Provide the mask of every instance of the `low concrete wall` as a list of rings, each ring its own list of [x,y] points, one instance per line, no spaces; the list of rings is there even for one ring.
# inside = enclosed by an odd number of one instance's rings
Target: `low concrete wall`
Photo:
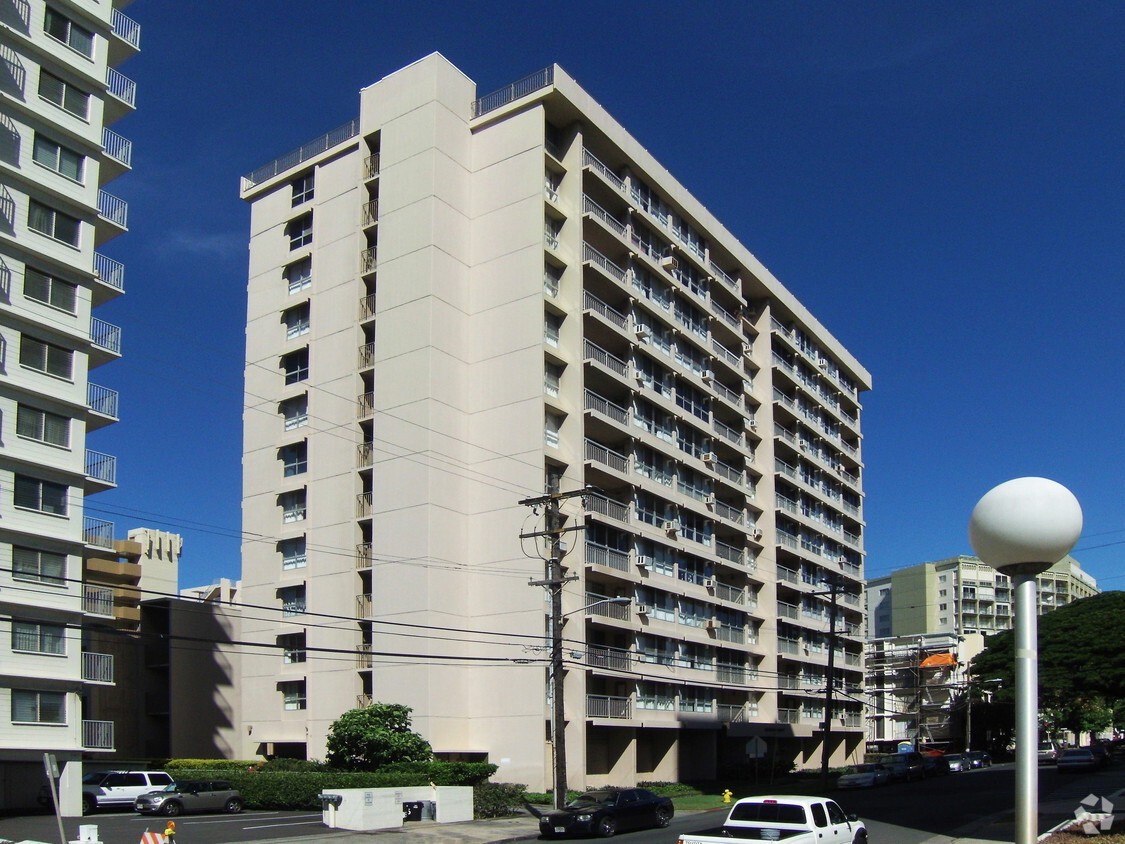
[[[433,803],[433,819],[441,824],[473,820],[473,791],[471,787],[424,787],[361,789],[324,789],[324,795],[337,795],[340,799],[338,807],[326,805],[322,814],[323,821],[327,827],[359,831],[402,828],[404,820],[403,804],[415,802]]]

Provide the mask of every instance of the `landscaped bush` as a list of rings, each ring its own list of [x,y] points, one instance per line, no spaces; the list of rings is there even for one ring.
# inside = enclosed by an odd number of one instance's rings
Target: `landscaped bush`
[[[639,782],[638,787],[649,790],[659,796],[672,798],[680,796],[696,795],[701,793],[697,787],[685,783],[673,782],[662,782],[650,781],[648,782]]]
[[[485,818],[508,817],[522,813],[525,788],[524,784],[498,783],[483,782],[474,785],[474,817],[478,819]]]

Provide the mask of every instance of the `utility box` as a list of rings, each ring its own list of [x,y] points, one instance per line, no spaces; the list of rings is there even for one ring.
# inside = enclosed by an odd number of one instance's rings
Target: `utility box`
[[[402,804],[404,822],[421,821],[423,812],[423,801],[409,801]]]

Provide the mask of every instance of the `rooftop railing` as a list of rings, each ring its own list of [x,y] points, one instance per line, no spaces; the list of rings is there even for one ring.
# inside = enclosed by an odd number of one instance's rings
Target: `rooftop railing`
[[[538,71],[475,100],[472,105],[472,116],[476,118],[554,83],[553,75],[554,67],[553,65]]]
[[[359,131],[359,119],[355,118],[342,125],[253,171],[242,178],[242,189],[245,190],[263,182],[327,150],[356,136]]]

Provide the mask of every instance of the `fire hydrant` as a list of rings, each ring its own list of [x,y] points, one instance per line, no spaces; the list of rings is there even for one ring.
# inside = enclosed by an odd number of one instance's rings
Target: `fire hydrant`
[[[164,831],[164,835],[166,844],[175,844],[176,826],[174,821],[169,820]]]
[[[732,799],[732,792],[728,789],[722,793],[723,803],[730,803]]]

